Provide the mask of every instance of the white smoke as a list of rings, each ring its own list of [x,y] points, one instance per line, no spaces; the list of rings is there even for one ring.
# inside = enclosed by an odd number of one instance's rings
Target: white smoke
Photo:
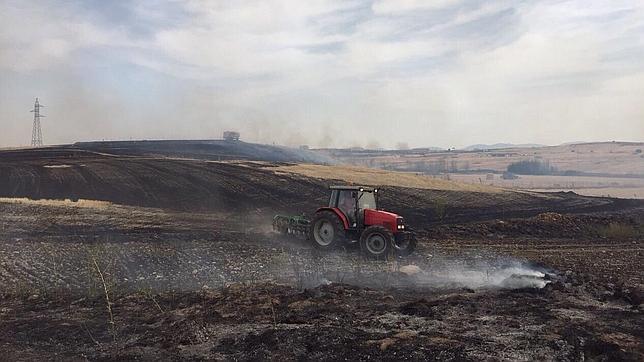
[[[491,256],[481,259],[464,256],[457,258],[414,258],[408,261],[400,260],[396,262],[366,261],[359,256],[351,253],[326,253],[314,258],[306,252],[298,255],[291,254],[276,263],[273,269],[278,279],[285,282],[297,280],[299,285],[310,287],[332,283],[345,283],[367,287],[384,288],[399,286],[438,289],[468,288],[473,289],[511,289],[534,288],[539,289],[545,287],[555,275],[549,271],[512,258]]]
[[[420,283],[429,285],[460,286],[474,289],[485,288],[504,288],[508,289],[529,288],[542,288],[550,282],[544,279],[547,273],[532,268],[518,262],[513,265],[507,266],[497,266],[484,264],[469,268],[459,267],[441,269],[427,273],[421,273],[416,276]]]

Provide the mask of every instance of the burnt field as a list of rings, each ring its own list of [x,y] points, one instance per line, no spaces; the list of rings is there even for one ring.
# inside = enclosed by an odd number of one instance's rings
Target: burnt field
[[[392,173],[382,174],[331,166],[304,169],[290,163],[179,158],[103,150],[57,149],[0,153],[0,347],[9,359],[213,359],[228,360],[287,359],[358,360],[377,359],[448,360],[640,360],[644,358],[642,315],[644,282],[643,201],[585,197],[569,193],[547,194],[482,187]],[[363,260],[358,250],[346,249],[320,254],[303,240],[283,238],[270,231],[272,214],[310,212],[326,202],[326,189],[331,183],[362,182],[365,172],[374,185],[383,187],[381,206],[404,216],[422,238],[416,254],[404,259],[384,261]]]
[[[81,199],[105,201],[126,205],[161,208],[182,211],[242,213],[265,210],[285,212],[311,212],[327,202],[327,187],[332,184],[361,181],[369,181],[385,189],[381,201],[383,207],[403,214],[411,223],[420,228],[433,224],[447,222],[465,222],[505,218],[534,216],[543,212],[582,213],[628,210],[641,207],[643,202],[636,200],[585,197],[569,193],[546,194],[531,192],[521,192],[489,187],[483,187],[413,176],[426,182],[407,183],[407,187],[396,186],[396,179],[406,177],[406,173],[392,173],[379,185],[375,177],[351,178],[353,170],[334,166],[319,166],[311,171],[288,166],[295,164],[248,161],[222,161],[144,156],[119,155],[67,148],[8,151],[0,153],[0,197],[24,197],[34,199],[76,200]]]

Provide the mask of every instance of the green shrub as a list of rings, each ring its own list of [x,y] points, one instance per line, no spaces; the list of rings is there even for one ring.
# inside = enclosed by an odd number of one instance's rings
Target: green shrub
[[[507,167],[507,171],[511,173],[523,175],[549,175],[555,173],[556,171],[555,167],[551,166],[548,161],[532,160],[525,160],[512,163]]]
[[[640,234],[640,230],[631,225],[627,224],[619,223],[611,223],[606,226],[599,227],[598,232],[600,236],[611,239],[628,239],[636,237]]]
[[[433,203],[433,205],[434,213],[439,221],[441,221],[445,218],[447,209],[447,205],[445,201],[440,199],[436,199]]]

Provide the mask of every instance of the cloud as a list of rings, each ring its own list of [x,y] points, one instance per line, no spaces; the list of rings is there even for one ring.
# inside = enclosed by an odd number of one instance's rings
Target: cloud
[[[0,30],[0,68],[24,72],[48,68],[54,65],[68,60],[72,57],[75,50],[97,47],[132,46],[132,43],[117,29],[99,27],[84,18],[62,8],[57,7],[55,3],[41,2],[34,3],[8,0],[0,6],[1,17]]]
[[[37,94],[46,100],[54,117],[61,104],[70,107],[75,96],[83,109],[96,111],[79,112],[65,111],[65,126],[84,129],[83,138],[128,137],[198,138],[215,137],[225,128],[237,128],[250,141],[340,146],[377,142],[387,148],[404,141],[413,146],[461,146],[472,143],[517,142],[559,143],[567,140],[617,138],[643,140],[641,95],[644,88],[641,76],[644,72],[644,6],[632,1],[507,1],[449,0],[435,1],[291,0],[220,2],[193,1],[125,2],[84,1],[56,2],[49,0],[29,2],[9,0],[0,2],[0,122],[12,122],[12,131],[0,137],[0,144],[22,144],[27,137],[29,120],[23,130],[16,121]],[[61,142],[73,141],[72,133],[56,128],[49,138]]]
[[[435,0],[431,1],[421,0],[378,0],[373,3],[372,8],[375,14],[382,14],[401,13],[422,10],[434,10],[448,8],[463,3],[463,0]]]

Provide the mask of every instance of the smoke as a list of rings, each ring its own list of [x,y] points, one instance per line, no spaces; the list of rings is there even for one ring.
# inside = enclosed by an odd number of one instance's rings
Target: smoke
[[[292,250],[275,259],[276,263],[271,267],[277,279],[286,283],[293,283],[299,287],[308,288],[331,283],[343,283],[372,288],[385,288],[395,287],[444,290],[461,288],[478,289],[503,289],[544,288],[554,276],[553,272],[544,268],[534,266],[522,261],[510,258],[489,256],[484,260],[472,260],[468,254],[453,258],[437,258],[420,255],[406,259],[388,262],[365,260],[357,250],[342,251],[333,253],[321,253],[315,250]]]
[[[517,261],[513,261],[509,265],[492,262],[480,263],[471,267],[448,267],[430,272],[421,272],[416,277],[417,282],[424,285],[443,286],[460,286],[474,289],[487,288],[501,288],[508,289],[531,288],[542,288],[550,282],[544,278],[549,274],[546,271],[534,268],[524,263]]]
[[[350,2],[279,2],[281,7],[260,2],[233,2],[226,6],[212,2],[160,2],[152,8],[118,2],[0,1],[0,5],[0,146],[21,146],[30,141],[30,108],[37,95],[47,106],[43,129],[47,144],[68,143],[81,140],[124,139],[206,139],[218,137],[224,129],[240,130],[244,139],[254,142],[321,147],[372,146],[370,139],[389,149],[398,140],[410,147],[437,146],[445,148],[483,142],[533,142],[551,144],[574,140],[613,139],[639,140],[644,134],[641,124],[644,75],[641,59],[642,6],[637,1],[617,12],[609,4],[588,6],[588,13],[572,15],[576,2],[522,2],[510,7],[503,1],[490,7],[504,10],[497,13],[467,2],[441,2],[446,7],[423,10],[397,5],[396,17]],[[277,10],[288,6],[288,14]]]

